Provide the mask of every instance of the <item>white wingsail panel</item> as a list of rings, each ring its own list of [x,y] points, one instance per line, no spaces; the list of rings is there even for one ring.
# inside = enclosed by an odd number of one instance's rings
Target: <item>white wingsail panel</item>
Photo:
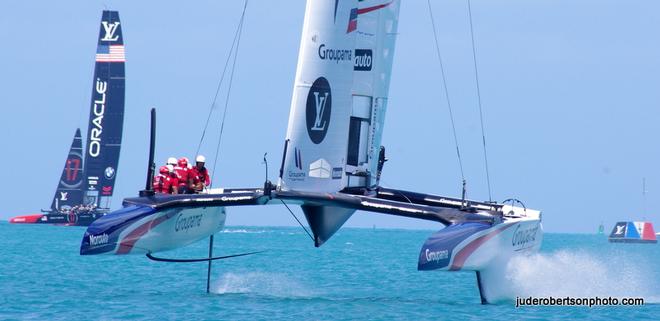
[[[289,121],[283,166],[280,175],[280,187],[283,189],[334,192],[341,190],[345,185],[344,167],[346,155],[349,119],[351,111],[351,89],[353,81],[353,56],[356,32],[351,29],[357,23],[357,15],[358,1],[308,0],[306,9]]]
[[[283,190],[293,190],[323,192],[337,192],[348,186],[353,186],[352,180],[365,186],[375,184],[367,178],[375,174],[391,67],[398,14],[398,1],[365,1],[309,0],[307,4],[293,96],[279,185]],[[356,117],[367,121],[352,120]],[[351,139],[348,134],[356,136]]]
[[[355,52],[351,123],[349,134],[349,149],[347,153],[347,159],[346,172],[349,178],[348,186],[359,186],[374,187],[378,184],[377,180],[378,162],[385,117],[398,22],[400,0],[364,0],[359,2],[356,47]]]

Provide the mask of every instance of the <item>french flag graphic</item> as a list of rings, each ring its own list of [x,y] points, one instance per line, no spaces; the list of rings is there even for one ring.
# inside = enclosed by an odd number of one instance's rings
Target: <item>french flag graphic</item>
[[[357,8],[353,8],[350,13],[350,14],[347,31],[346,33],[351,33],[351,32],[356,30],[357,28],[358,9]]]

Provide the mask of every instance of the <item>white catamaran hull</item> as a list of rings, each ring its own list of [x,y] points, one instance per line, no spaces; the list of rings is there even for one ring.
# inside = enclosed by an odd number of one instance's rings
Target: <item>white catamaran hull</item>
[[[447,269],[451,271],[466,270],[481,270],[495,264],[499,264],[502,261],[506,262],[516,255],[526,255],[532,253],[537,253],[541,246],[543,234],[540,220],[536,219],[526,219],[516,218],[494,226],[488,229],[476,234],[462,242],[457,246],[458,252],[453,258]]]
[[[431,236],[421,248],[418,265],[418,270],[463,271],[476,271],[482,301],[491,302],[511,298],[513,294],[510,287],[510,283],[506,278],[506,270],[509,263],[515,256],[537,253],[541,247],[543,235],[540,213],[536,211],[527,211],[526,216],[504,217],[501,223],[492,225],[476,222],[468,222],[451,225]],[[514,208],[517,212],[521,212],[521,208]]]
[[[104,218],[115,228],[105,229],[100,233],[88,229],[83,240],[83,245],[86,249],[86,254],[144,254],[165,251],[185,246],[205,238],[220,231],[224,228],[226,216],[225,207],[177,207],[159,211],[149,207],[140,208],[130,207],[125,208],[132,208],[132,213],[125,213],[132,217],[127,218],[121,213],[114,212],[112,216]]]

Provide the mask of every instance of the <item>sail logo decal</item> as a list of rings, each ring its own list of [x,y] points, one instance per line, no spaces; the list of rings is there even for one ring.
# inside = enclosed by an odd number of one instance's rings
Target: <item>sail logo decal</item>
[[[125,49],[124,45],[104,45],[102,44],[97,47],[96,62],[126,62],[125,53]]]
[[[326,48],[326,44],[321,44],[318,49],[318,55],[321,60],[326,60],[333,61],[336,63],[350,61],[352,60],[352,50],[344,49],[338,49]]]
[[[341,167],[334,167],[332,170],[332,179],[340,179],[342,178],[343,168]]]
[[[107,82],[97,79],[95,87],[96,93],[100,96],[94,102],[93,111],[94,117],[92,121],[90,134],[89,151],[89,155],[93,157],[98,157],[100,153],[101,147],[101,136],[103,128],[103,120],[105,109],[107,85]]]
[[[103,186],[102,189],[102,194],[105,195],[111,195],[112,193],[112,186]]]
[[[82,182],[82,175],[78,175],[81,170],[82,160],[82,156],[77,152],[71,152],[68,157],[60,184],[67,188],[76,188],[80,186]]]
[[[372,69],[373,54],[371,49],[355,49],[354,70],[357,71],[371,71]]]
[[[389,6],[394,1],[391,1],[386,3],[369,7],[359,9],[355,8],[350,11],[348,25],[346,33],[350,33],[357,30],[358,16],[364,14],[372,12]],[[336,13],[335,14],[335,21],[336,19]],[[334,10],[336,11],[336,6]],[[362,2],[362,0],[359,1]]]
[[[322,158],[310,164],[309,169],[309,177],[320,178],[330,178],[331,172],[332,171],[331,166],[325,159]]]
[[[301,150],[297,148],[294,148],[295,160],[295,165],[297,169],[302,170],[303,168],[301,154]]]
[[[114,177],[115,173],[115,169],[112,167],[107,167],[104,172],[106,178],[108,179],[112,179]]]
[[[318,144],[323,141],[327,133],[330,121],[332,104],[332,100],[331,89],[327,79],[323,77],[319,77],[314,82],[308,93],[306,104],[306,122],[308,135],[314,144]]]
[[[358,9],[357,8],[353,8],[352,10],[351,8],[348,25],[346,33],[351,33],[351,32],[356,30],[357,28]]]
[[[616,228],[616,232],[614,234],[618,235],[622,235],[623,234],[625,229],[625,225],[617,225]]]
[[[60,192],[60,200],[63,201],[67,201],[68,199],[68,192]]]
[[[290,180],[295,181],[304,181],[306,176],[306,172],[304,172],[303,164],[302,159],[302,150],[296,147],[294,150],[295,169],[293,169],[289,170],[287,175]]]
[[[106,21],[102,21],[102,25],[104,30],[104,35],[101,41],[117,41],[119,37],[119,35],[115,35],[115,33],[118,29],[120,22],[109,23]]]
[[[358,15],[364,14],[381,9],[387,7],[393,3],[395,1],[390,1],[390,2],[382,4],[364,8],[359,9],[357,12]]]

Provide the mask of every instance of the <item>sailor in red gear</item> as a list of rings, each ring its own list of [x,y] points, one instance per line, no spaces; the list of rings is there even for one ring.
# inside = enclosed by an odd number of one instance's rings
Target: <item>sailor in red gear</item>
[[[205,157],[201,155],[196,156],[196,166],[191,169],[189,173],[189,180],[195,192],[200,192],[211,184],[211,179],[208,170],[204,167],[205,163]]]
[[[178,194],[179,177],[174,169],[174,166],[170,164],[166,165],[166,166],[168,170],[170,178],[170,182],[171,186],[169,193],[174,194]]]
[[[169,170],[167,166],[161,166],[159,170],[159,174],[154,177],[153,182],[153,188],[156,193],[171,193],[172,183],[171,176],[170,178]]]
[[[192,193],[192,189],[189,188],[189,178],[188,157],[183,157],[178,160],[178,164],[174,168],[178,176],[179,181],[178,184],[178,193],[183,194],[188,194]]]

